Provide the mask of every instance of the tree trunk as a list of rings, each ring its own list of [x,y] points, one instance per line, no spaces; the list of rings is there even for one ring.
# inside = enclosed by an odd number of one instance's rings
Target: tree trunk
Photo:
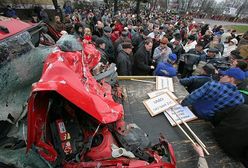
[[[194,0],[189,0],[186,10],[187,11],[191,9],[191,5],[193,1]]]
[[[204,9],[207,3],[207,0],[203,0],[199,9],[199,12],[202,12]]]
[[[114,15],[116,15],[118,10],[118,0],[114,0]]]
[[[165,11],[167,11],[168,7],[168,0],[165,0]]]
[[[246,7],[247,0],[244,0],[243,4],[241,5],[236,14],[236,18],[238,18],[243,9]]]
[[[104,0],[105,3],[107,8],[109,8],[109,1],[108,0]]]
[[[140,9],[140,4],[141,0],[137,0],[135,12],[137,15],[137,19],[139,17]]]
[[[154,0],[151,0],[150,6],[150,10],[149,13],[152,11],[153,7]]]
[[[58,5],[58,1],[56,0],[52,0],[54,7],[56,11],[56,15],[60,16],[61,21],[63,21],[63,17],[64,19],[63,14],[62,8]]]
[[[157,4],[157,0],[155,0],[153,7],[153,10],[156,9]]]
[[[52,0],[54,7],[56,10],[58,8],[58,4],[57,0]]]

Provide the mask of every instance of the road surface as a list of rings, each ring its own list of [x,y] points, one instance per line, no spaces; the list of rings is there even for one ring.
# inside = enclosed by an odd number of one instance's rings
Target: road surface
[[[194,18],[194,20],[198,23],[203,21],[205,23],[211,24],[209,25],[212,27],[215,25],[224,25],[222,26],[227,25],[247,25],[248,27],[248,24],[246,23],[240,23],[232,22],[222,21],[207,19],[200,19]]]

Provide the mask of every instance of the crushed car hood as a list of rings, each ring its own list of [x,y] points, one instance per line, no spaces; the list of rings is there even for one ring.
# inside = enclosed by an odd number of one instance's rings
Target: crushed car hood
[[[55,91],[69,101],[96,119],[101,123],[105,124],[114,122],[122,118],[124,113],[122,105],[115,102],[114,101],[111,94],[111,86],[104,82],[98,83],[91,74],[86,64],[84,64],[86,58],[83,53],[79,51],[73,52],[65,52],[58,50],[48,56],[45,63],[41,79],[36,83],[32,84],[32,92],[28,104],[28,150],[34,142],[36,144],[40,142],[40,138],[42,134],[41,128],[45,123],[45,116],[48,109],[48,101],[44,95],[44,93]]]

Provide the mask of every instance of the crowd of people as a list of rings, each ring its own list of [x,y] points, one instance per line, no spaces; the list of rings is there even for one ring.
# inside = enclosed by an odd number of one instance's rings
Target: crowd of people
[[[242,115],[242,111],[247,114],[248,108],[248,70],[248,30],[240,37],[235,30],[226,30],[220,25],[211,26],[202,22],[197,24],[189,15],[181,16],[171,13],[164,13],[157,11],[151,12],[143,11],[138,15],[133,13],[128,9],[123,9],[114,16],[109,9],[99,10],[90,10],[72,9],[69,5],[64,8],[64,18],[58,15],[54,17],[55,22],[53,24],[54,28],[58,33],[74,35],[79,40],[94,44],[101,54],[101,58],[100,62],[103,66],[107,66],[111,63],[115,63],[117,68],[118,75],[123,76],[139,75],[140,76],[152,75],[173,77],[177,76],[180,80],[180,82],[191,93],[180,103],[185,106],[190,106],[192,110],[199,118],[211,121],[215,127],[216,137],[226,151],[235,158],[241,161],[246,166],[248,166],[248,127],[246,114]],[[41,19],[47,23],[47,16],[43,13]],[[230,141],[223,142],[223,137],[229,137]],[[231,134],[235,132],[236,138],[230,138]],[[237,119],[230,124],[230,118]],[[234,144],[235,150],[231,144]]]

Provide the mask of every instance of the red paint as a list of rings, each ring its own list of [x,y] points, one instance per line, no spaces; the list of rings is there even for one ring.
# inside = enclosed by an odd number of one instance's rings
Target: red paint
[[[32,27],[33,27],[33,25],[22,21],[17,19],[10,18],[4,17],[0,17],[0,26],[6,27],[9,31],[9,33],[6,33],[2,31],[0,31],[0,40],[2,40],[16,34],[20,32],[22,32]]]
[[[111,159],[112,153],[111,145],[113,144],[117,144],[114,139],[110,131],[106,127],[101,131],[100,135],[101,133],[103,137],[103,142],[98,146],[91,148],[90,151],[85,154],[85,157],[91,160],[100,160]]]

